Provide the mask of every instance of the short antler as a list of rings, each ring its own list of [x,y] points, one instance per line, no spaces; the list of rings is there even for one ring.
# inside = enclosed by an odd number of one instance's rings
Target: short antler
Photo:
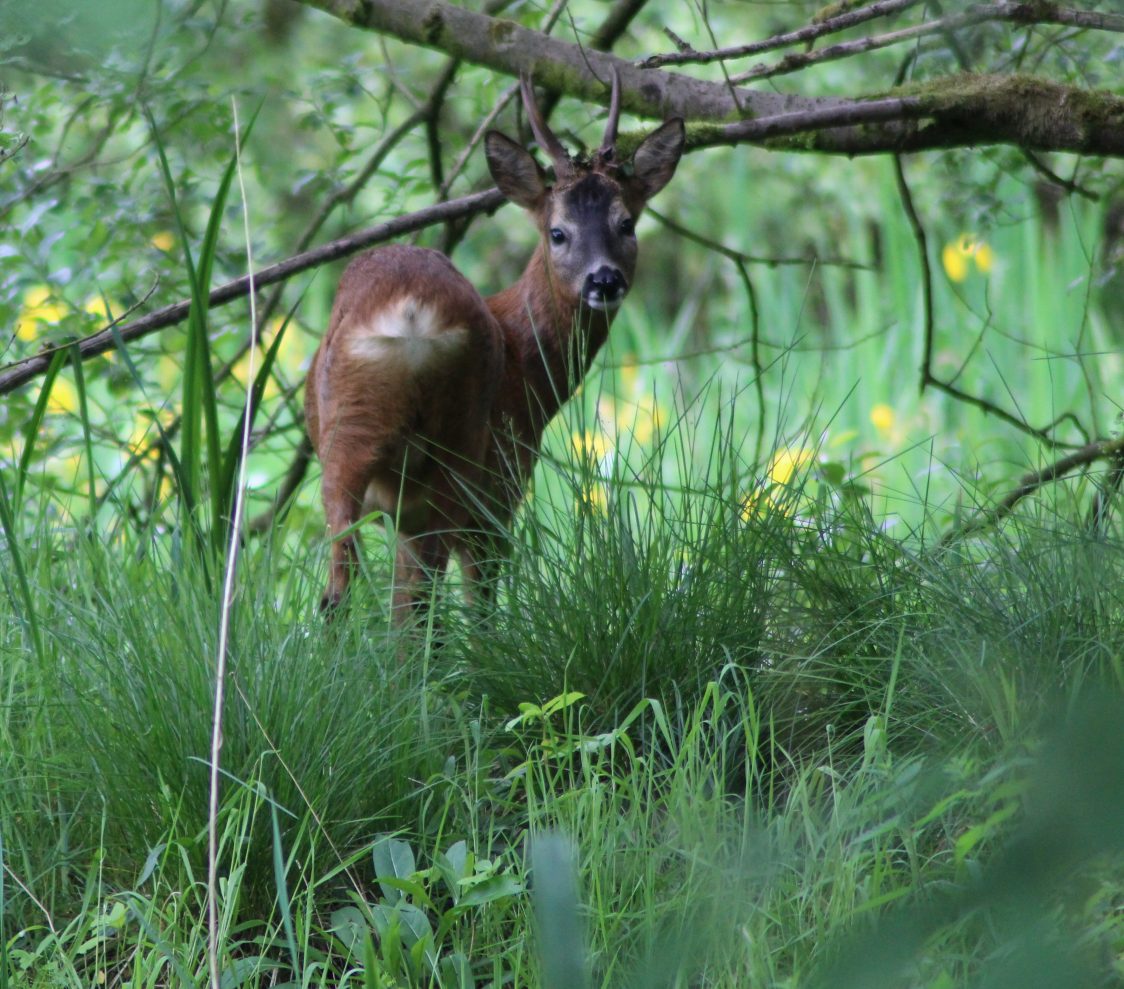
[[[553,162],[556,176],[562,178],[571,174],[573,167],[569,154],[547,125],[536,103],[531,77],[526,73],[520,75],[520,83],[523,100],[533,134],[540,147],[549,155]]]
[[[620,78],[618,69],[615,65],[612,69],[612,76],[609,115],[602,143],[598,153],[601,160],[606,163],[612,160],[615,150],[620,112],[621,96]]]

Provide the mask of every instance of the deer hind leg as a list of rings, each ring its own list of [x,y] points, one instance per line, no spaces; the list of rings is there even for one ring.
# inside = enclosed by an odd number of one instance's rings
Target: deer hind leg
[[[457,548],[457,554],[465,579],[465,594],[471,604],[489,611],[494,604],[502,567],[510,553],[510,543],[508,537],[497,528],[490,528],[462,533]]]
[[[332,538],[328,584],[320,602],[321,611],[331,612],[337,609],[343,599],[358,559],[358,533],[353,529],[362,516],[363,499],[374,467],[370,460],[352,460],[342,458],[331,458],[324,464],[322,487],[326,518]]]
[[[416,535],[399,534],[396,554],[392,606],[395,624],[404,625],[425,615],[429,597],[435,585],[447,566],[450,554],[448,534],[440,530]]]

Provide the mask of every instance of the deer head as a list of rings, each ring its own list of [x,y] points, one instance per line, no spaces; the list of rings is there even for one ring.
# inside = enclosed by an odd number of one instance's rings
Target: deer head
[[[587,158],[571,157],[541,117],[528,76],[521,77],[522,96],[531,128],[540,147],[550,156],[554,170],[554,182],[529,152],[499,132],[489,131],[484,142],[489,169],[502,193],[531,213],[543,237],[544,256],[557,290],[564,299],[610,314],[620,305],[632,284],[637,258],[636,223],[646,203],[672,179],[686,140],[683,120],[671,119],[644,139],[629,162],[619,163],[615,149],[620,109],[620,81],[614,69],[608,121],[600,148]]]

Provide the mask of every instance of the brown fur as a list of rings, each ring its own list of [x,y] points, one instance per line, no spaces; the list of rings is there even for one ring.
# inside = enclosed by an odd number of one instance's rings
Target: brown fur
[[[443,571],[452,552],[459,554],[467,576],[479,581],[496,553],[494,537],[511,518],[536,460],[543,430],[585,373],[608,334],[615,309],[589,308],[582,296],[597,265],[613,267],[628,290],[636,264],[635,237],[621,233],[621,222],[635,220],[647,199],[670,179],[682,148],[682,122],[668,122],[640,146],[656,163],[625,179],[613,169],[555,162],[561,177],[552,189],[528,152],[497,134],[488,135],[489,166],[504,193],[533,213],[543,237],[519,282],[484,300],[444,255],[429,250],[402,246],[382,247],[356,258],[341,278],[328,329],[309,369],[305,401],[309,434],[323,465],[323,496],[328,525],[334,537],[329,581],[321,606],[334,607],[344,595],[356,556],[355,525],[364,514],[380,510],[396,521],[397,543],[395,609],[418,603],[420,579]],[[551,230],[565,230],[565,244],[552,243]]]

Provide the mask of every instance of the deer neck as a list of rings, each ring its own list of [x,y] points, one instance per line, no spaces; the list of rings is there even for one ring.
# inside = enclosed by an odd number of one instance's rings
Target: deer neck
[[[524,421],[533,429],[535,440],[580,383],[607,337],[613,314],[580,306],[578,296],[566,290],[555,278],[541,243],[536,249],[519,281],[485,301],[503,330],[508,364],[505,374],[506,387],[498,403],[522,405],[522,409],[509,407],[499,410],[517,422]]]

